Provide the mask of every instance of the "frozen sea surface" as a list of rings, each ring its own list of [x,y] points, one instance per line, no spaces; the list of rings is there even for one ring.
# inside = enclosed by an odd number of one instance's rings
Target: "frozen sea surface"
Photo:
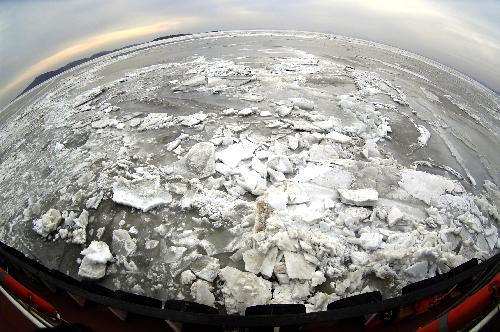
[[[404,285],[445,272],[473,257],[488,258],[499,250],[498,232],[500,197],[500,144],[499,97],[477,83],[448,68],[400,50],[360,40],[323,34],[271,32],[230,32],[195,35],[142,45],[90,62],[45,83],[18,99],[0,114],[0,239],[49,267],[79,278],[93,279],[107,287],[165,299],[186,299],[226,309],[230,313],[241,313],[250,305],[269,303],[304,303],[309,311],[324,310],[329,302],[358,293],[379,289],[386,296],[396,295]]]

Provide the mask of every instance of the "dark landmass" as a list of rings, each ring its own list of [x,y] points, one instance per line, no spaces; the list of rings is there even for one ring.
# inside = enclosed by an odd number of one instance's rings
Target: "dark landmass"
[[[172,38],[184,36],[188,35],[190,35],[185,33],[181,33],[179,34],[175,34],[166,36],[162,36],[154,39],[151,41],[158,41]]]
[[[43,73],[38,76],[17,96],[13,99],[16,99],[23,94],[28,91],[40,84],[68,70],[86,62],[90,61],[108,54],[114,52],[139,45],[140,43],[129,45],[119,48],[113,50],[103,51],[94,54],[88,57],[76,60],[69,63],[55,70]],[[171,35],[163,36],[153,39],[152,41],[158,41],[178,37],[187,35],[189,34],[175,34]]]
[[[60,74],[65,71],[77,66],[83,63],[105,55],[114,51],[102,51],[94,54],[89,57],[84,58],[73,61],[55,70],[43,73],[38,76],[19,94],[16,98],[38,85],[51,78]]]

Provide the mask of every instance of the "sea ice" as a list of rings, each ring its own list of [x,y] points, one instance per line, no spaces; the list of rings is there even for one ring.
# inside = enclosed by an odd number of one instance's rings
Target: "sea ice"
[[[213,287],[207,281],[201,280],[196,280],[191,286],[191,294],[195,302],[198,303],[210,306],[214,306],[215,302],[215,298],[212,292]]]
[[[423,201],[427,204],[436,204],[439,196],[447,192],[451,192],[455,187],[454,182],[441,176],[430,174],[425,172],[408,169],[401,170],[401,180],[398,184],[412,196]]]
[[[221,160],[225,164],[231,168],[237,167],[239,163],[243,160],[252,158],[254,152],[257,147],[255,144],[246,140],[242,140],[242,142],[230,145],[225,149],[216,153],[215,156],[217,160]]]
[[[377,203],[378,197],[378,192],[373,189],[370,188],[366,189],[357,189],[353,190],[347,189],[339,189],[338,191],[340,195],[340,199],[343,203],[351,205],[360,206],[373,206]]]
[[[338,158],[338,153],[335,147],[331,145],[327,144],[315,144],[310,148],[309,152],[309,156],[310,160],[315,161],[326,161]]]
[[[303,254],[299,253],[285,251],[284,254],[286,267],[288,276],[292,279],[311,279],[314,277],[314,273],[316,268],[316,266],[310,263],[305,260]]]
[[[191,270],[196,276],[209,282],[211,282],[216,278],[219,273],[220,269],[219,259],[205,256],[194,262],[190,267]]]
[[[130,233],[125,230],[121,229],[113,230],[112,239],[112,243],[111,247],[114,254],[118,257],[124,258],[129,256],[135,253],[137,246],[135,240],[131,238]]]
[[[48,236],[50,234],[55,231],[60,224],[62,220],[61,214],[58,210],[54,209],[49,209],[45,214],[41,216],[41,218],[33,221],[33,230],[40,235],[44,237]]]
[[[417,262],[406,269],[405,268],[405,273],[410,277],[415,280],[420,280],[424,279],[427,275],[428,269],[428,262],[426,261],[419,261],[421,262]]]
[[[188,174],[192,174],[196,177],[200,178],[204,178],[209,176],[215,173],[216,168],[215,161],[215,148],[213,144],[209,142],[201,142],[192,146],[183,159],[180,160],[178,165],[180,169],[176,167],[176,171],[186,175],[182,168],[185,168]]]
[[[418,142],[421,147],[422,147],[426,146],[431,136],[431,135],[428,129],[423,126],[417,126],[417,130],[419,131],[420,135],[418,138]]]
[[[330,140],[334,142],[342,143],[343,144],[348,143],[352,140],[349,136],[339,133],[335,131],[330,131],[326,136],[325,134],[325,138]]]
[[[92,241],[89,246],[85,249],[80,252],[84,257],[81,262],[79,269],[78,274],[82,277],[90,279],[99,279],[105,276],[106,270],[106,264],[114,258],[112,256],[108,246],[105,242],[99,241]]]
[[[387,220],[389,224],[390,225],[394,225],[394,224],[402,219],[404,215],[396,206],[392,207],[387,216]]]
[[[112,200],[117,203],[139,209],[146,212],[158,206],[168,204],[172,201],[172,196],[160,186],[159,179],[149,179],[127,180],[125,178],[119,177],[113,185],[113,195]]]
[[[310,100],[303,98],[290,98],[290,100],[294,106],[304,110],[313,110],[315,106],[314,102]]]
[[[196,275],[190,270],[186,270],[182,272],[180,276],[181,284],[185,285],[189,285],[193,283],[196,279]]]
[[[255,305],[267,304],[271,299],[272,295],[271,290],[271,282],[263,279],[249,272],[242,272],[232,267],[228,266],[220,270],[219,276],[224,283],[222,290],[226,309],[229,314],[237,313],[244,314],[245,308]]]
[[[359,239],[359,242],[360,246],[367,250],[374,250],[379,248],[382,243],[383,239],[383,235],[377,232],[365,232],[367,233],[362,233]]]

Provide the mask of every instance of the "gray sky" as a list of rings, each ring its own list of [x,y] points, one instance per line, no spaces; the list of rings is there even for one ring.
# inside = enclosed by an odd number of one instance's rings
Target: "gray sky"
[[[177,1],[155,0],[0,0],[0,108],[7,103],[21,91],[39,74],[59,67],[71,61],[97,52],[151,39],[158,36],[181,32],[200,32],[212,30],[249,29],[288,29],[329,32],[381,42],[420,54],[452,67],[470,76],[496,91],[500,92],[500,1],[446,0],[442,1],[418,0],[305,0],[272,1],[260,0],[251,1],[233,0]]]

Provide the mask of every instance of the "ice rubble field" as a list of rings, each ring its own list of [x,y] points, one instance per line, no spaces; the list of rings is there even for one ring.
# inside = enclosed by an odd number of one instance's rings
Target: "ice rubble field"
[[[143,45],[98,60],[66,73],[34,90],[4,110],[0,133],[0,239],[45,264],[77,278],[95,279],[105,286],[164,299],[180,298],[226,309],[228,313],[243,313],[247,306],[269,303],[304,303],[309,311],[325,310],[327,304],[342,297],[378,289],[386,296],[396,295],[404,285],[445,272],[475,256],[483,260],[498,252],[499,194],[499,96],[452,70],[415,55],[373,43],[324,34],[273,32],[234,32],[196,35]]]

